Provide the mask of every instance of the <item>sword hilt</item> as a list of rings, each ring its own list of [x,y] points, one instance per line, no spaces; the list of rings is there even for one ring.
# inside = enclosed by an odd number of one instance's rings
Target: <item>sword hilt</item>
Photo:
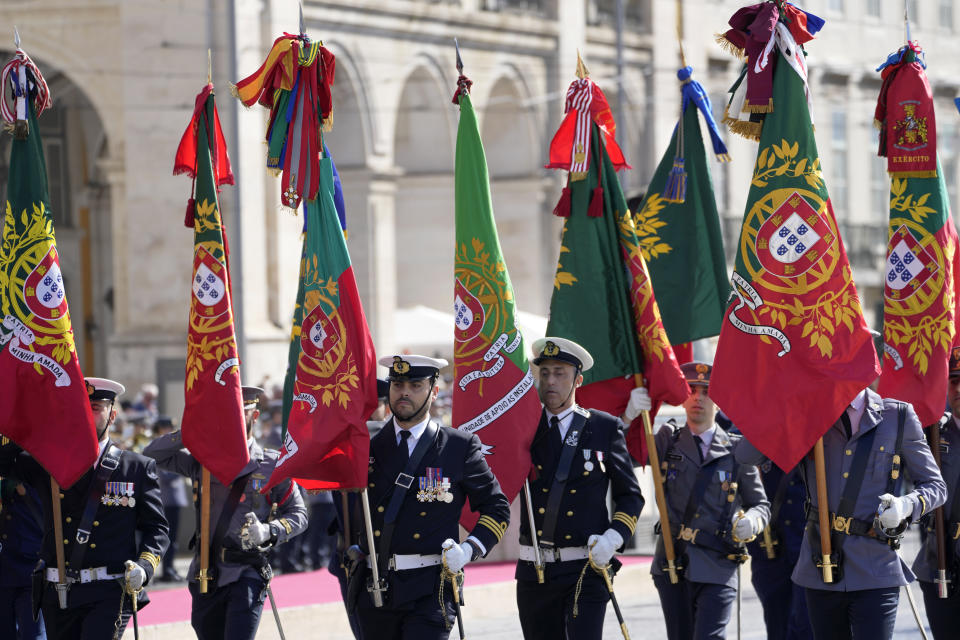
[[[667,570],[671,585],[672,584],[678,584],[679,580],[677,569],[674,560],[667,560]]]
[[[58,582],[55,586],[58,598],[58,603],[61,610],[67,610],[67,595],[69,591],[70,584],[66,582]]]
[[[208,591],[208,584],[210,579],[206,568],[201,568],[198,573],[197,578],[200,588],[200,594],[206,594]]]

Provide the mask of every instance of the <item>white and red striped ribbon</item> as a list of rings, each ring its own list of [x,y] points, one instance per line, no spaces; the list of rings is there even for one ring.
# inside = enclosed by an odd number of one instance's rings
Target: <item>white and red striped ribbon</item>
[[[585,177],[587,173],[589,160],[591,132],[591,107],[593,95],[592,87],[593,83],[589,78],[583,78],[574,81],[568,90],[565,106],[565,113],[573,109],[577,112],[576,123],[573,143],[571,151],[571,161],[570,172],[572,176]]]
[[[14,59],[5,65],[0,76],[0,87],[12,86],[15,96],[13,111],[5,98],[0,99],[0,118],[9,123],[27,119],[27,108],[28,90],[26,68],[32,72],[37,91],[35,102],[36,115],[39,116],[43,111],[51,106],[52,102],[46,82],[36,65],[28,55],[21,49],[17,49]]]

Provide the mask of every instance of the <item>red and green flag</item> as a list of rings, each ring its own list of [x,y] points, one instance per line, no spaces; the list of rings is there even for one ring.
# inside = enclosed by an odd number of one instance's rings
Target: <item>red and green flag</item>
[[[181,140],[176,157],[174,174],[187,174],[194,179],[192,197],[188,202],[186,223],[194,230],[193,272],[188,332],[184,411],[181,424],[182,440],[194,457],[224,485],[229,485],[249,461],[235,330],[228,251],[218,197],[218,187],[234,181],[214,99],[213,85],[207,84],[197,96],[193,116]]]
[[[462,77],[455,101],[461,106],[456,151],[455,185],[454,360],[453,423],[456,428],[481,438],[486,459],[510,501],[519,493],[530,466],[530,447],[537,428],[541,407],[535,388],[523,336],[516,324],[517,305],[495,226],[486,160],[476,116],[468,90],[469,81]],[[469,530],[475,523],[478,515],[466,506],[460,521]]]
[[[730,160],[713,117],[709,98],[699,83],[692,79],[692,67],[684,67],[677,72],[682,85],[682,113],[668,147],[649,185],[642,203],[633,215],[636,233],[649,271],[664,327],[673,346],[719,334],[730,287],[718,213],[698,115],[702,114],[708,128],[714,153],[722,161]]]
[[[31,454],[62,487],[69,487],[95,464],[98,454],[97,436],[86,387],[77,355],[54,230],[43,149],[37,118],[51,104],[47,86],[35,63],[18,47],[15,58],[4,67],[0,83],[4,90],[12,86],[15,108],[10,112],[5,99],[0,99],[4,119],[13,133],[0,259],[0,433]]]
[[[823,177],[808,105],[808,89],[804,53],[782,22],[776,27],[775,45],[766,63],[774,66],[772,81],[772,110],[762,119],[758,153],[750,185],[732,281],[734,295],[727,308],[718,344],[709,394],[748,439],[783,469],[791,469],[839,417],[851,400],[880,374],[879,365],[871,335],[865,322],[849,264]]]
[[[267,485],[267,489],[290,476],[307,489],[346,489],[366,487],[369,452],[369,433],[365,422],[377,405],[376,358],[334,198],[335,187],[331,159],[320,158],[318,197],[305,203],[306,227],[284,393],[284,414],[287,420],[283,446],[275,469]]]
[[[577,392],[577,402],[583,406],[621,415],[637,382],[636,375],[641,373],[654,403],[681,404],[690,394],[663,326],[633,216],[628,209],[616,172],[616,166],[608,154],[601,125],[594,118],[590,123],[589,156],[577,165],[586,170],[577,175],[569,164],[570,176],[563,198],[569,199],[569,209],[560,206],[555,213],[566,214],[546,334],[571,339],[586,348],[595,359],[594,367],[584,373],[584,384]],[[628,445],[636,459],[643,460],[642,427],[629,431]]]
[[[877,111],[877,124],[881,131],[879,155],[887,157],[891,181],[889,231],[884,286],[884,343],[883,370],[877,390],[881,395],[912,403],[923,425],[933,425],[942,415],[947,391],[950,349],[956,338],[956,294],[954,283],[960,269],[957,232],[950,214],[949,200],[942,172],[937,161],[936,127],[932,93],[925,71],[922,49],[912,42],[892,55],[881,68],[883,81]]]

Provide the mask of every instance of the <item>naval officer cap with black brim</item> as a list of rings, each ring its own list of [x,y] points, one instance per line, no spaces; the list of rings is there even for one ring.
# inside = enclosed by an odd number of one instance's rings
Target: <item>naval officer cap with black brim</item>
[[[388,381],[411,381],[438,376],[439,370],[449,365],[447,360],[440,358],[435,358],[419,355],[404,355],[383,356],[378,360],[379,364],[389,369]]]
[[[119,396],[125,392],[125,387],[121,384],[115,381],[109,379],[93,377],[87,377],[85,380],[88,397],[90,401],[98,400],[112,402]]]
[[[533,351],[534,355],[533,364],[538,365],[547,360],[555,360],[574,365],[582,372],[589,370],[594,364],[593,358],[586,349],[572,340],[556,337],[547,337],[536,340],[533,344]]]

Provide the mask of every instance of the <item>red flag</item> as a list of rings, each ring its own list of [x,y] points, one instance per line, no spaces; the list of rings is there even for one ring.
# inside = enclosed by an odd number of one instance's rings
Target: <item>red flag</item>
[[[218,140],[218,117],[210,84],[197,97],[198,108],[184,137],[194,149],[195,192],[193,200],[194,255],[185,388],[185,406],[181,425],[183,442],[197,460],[224,485],[229,485],[249,461],[239,371],[239,360],[235,337],[228,255],[218,201],[215,160],[220,171],[229,171],[229,163],[222,137]],[[181,152],[185,148],[181,142],[174,173],[183,166]]]
[[[822,173],[807,102],[806,68],[803,54],[786,29],[778,29],[772,98],[776,108],[763,119],[758,153],[745,212],[733,280],[734,296],[725,313],[710,383],[710,397],[754,445],[782,469],[792,469],[839,417],[851,400],[880,374],[872,338],[867,328]]]
[[[0,334],[0,432],[32,455],[63,488],[69,487],[96,462],[98,451],[97,436],[84,379],[79,365],[56,244],[41,137],[36,115],[48,105],[46,86],[37,68],[23,50],[18,49],[15,60],[5,67],[0,83],[5,89],[11,79],[18,90],[16,118],[10,113],[10,124],[23,134],[14,136],[11,149],[3,234],[0,246],[0,308],[3,316]],[[8,117],[4,102],[4,118]]]

